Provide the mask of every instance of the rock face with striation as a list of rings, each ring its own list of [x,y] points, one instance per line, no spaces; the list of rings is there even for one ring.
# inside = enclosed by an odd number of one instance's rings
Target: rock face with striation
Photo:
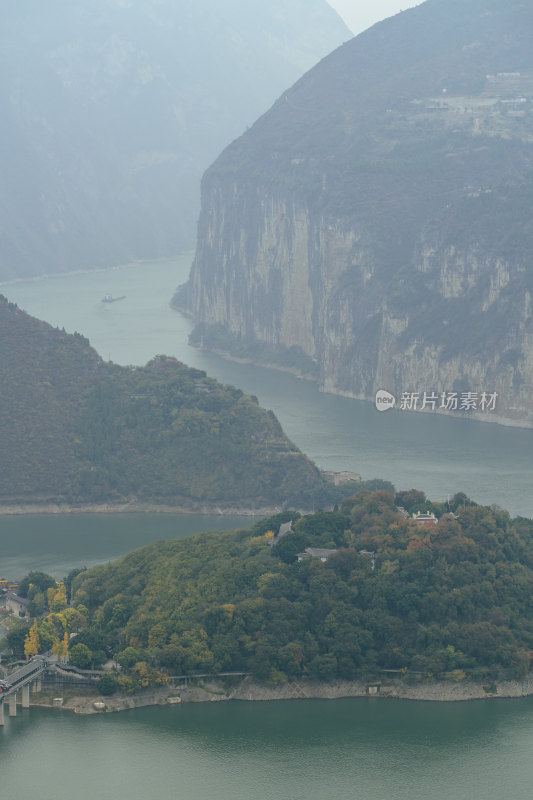
[[[533,425],[532,223],[533,185],[533,6],[517,0],[432,0],[379,24],[339,48],[296,83],[246,134],[227,148],[204,176],[196,255],[189,282],[177,292],[174,303],[197,319],[196,341],[206,346],[288,365],[316,376],[324,390],[370,399],[382,387],[401,397],[402,392],[453,393],[498,393],[495,411],[483,413],[478,408],[467,413],[508,424]]]

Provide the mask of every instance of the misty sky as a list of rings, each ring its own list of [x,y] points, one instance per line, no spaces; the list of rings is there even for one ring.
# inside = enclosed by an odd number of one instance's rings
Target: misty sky
[[[379,21],[407,9],[420,4],[421,0],[328,0],[329,4],[341,15],[345,22],[355,35]]]

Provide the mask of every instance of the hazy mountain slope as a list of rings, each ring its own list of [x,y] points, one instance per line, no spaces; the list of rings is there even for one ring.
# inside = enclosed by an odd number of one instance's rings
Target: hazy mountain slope
[[[77,418],[83,398],[97,375],[101,360],[83,336],[67,334],[27,315],[0,295],[0,379],[1,383],[0,420],[0,499],[44,497],[49,498],[61,493],[69,482],[77,467],[75,444]]]
[[[173,253],[193,245],[199,205],[199,182],[202,173],[219,151],[270,105],[283,89],[351,34],[325,0],[246,0],[134,0],[59,0],[10,2],[4,3],[0,25],[0,141],[2,156],[0,191],[0,279],[70,269],[111,265],[133,259]]]
[[[339,48],[296,83],[246,134],[229,146],[204,176],[202,209],[195,262],[189,284],[174,300],[201,323],[196,336],[208,344],[250,352],[293,349],[295,366],[315,371],[325,389],[371,399],[379,387],[396,392],[498,392],[497,411],[485,418],[532,425],[533,331],[531,312],[533,227],[530,212],[533,196],[533,6],[517,0],[430,0],[422,5],[379,24]]]
[[[191,507],[245,507],[284,506],[287,502],[304,506],[334,501],[337,490],[323,479],[316,467],[287,439],[273,413],[260,409],[256,400],[172,359],[159,355],[144,368],[127,368],[103,362],[84,337],[65,333],[27,315],[0,295],[0,503],[53,501],[118,503],[130,499]]]

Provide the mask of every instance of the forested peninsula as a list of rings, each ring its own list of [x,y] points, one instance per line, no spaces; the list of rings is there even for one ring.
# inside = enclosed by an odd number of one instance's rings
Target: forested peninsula
[[[50,503],[71,507],[82,504],[105,504],[107,508],[148,503],[193,510],[216,509],[281,509],[288,506],[302,508],[331,504],[341,497],[341,489],[327,482],[316,467],[286,437],[273,412],[261,409],[256,399],[231,386],[225,386],[168,356],[156,355],[144,368],[123,367],[102,360],[83,335],[72,335],[33,318],[0,296],[0,378],[3,399],[0,408],[0,474],[0,508],[25,503],[38,508]]]
[[[302,516],[288,511],[262,521],[247,530],[208,534],[144,546],[114,563],[83,571],[71,581],[72,603],[86,621],[75,637],[76,646],[83,644],[88,665],[95,651],[112,652],[121,669],[114,676],[116,687],[129,692],[166,683],[170,676],[243,672],[264,686],[281,686],[296,681],[379,681],[392,676],[408,684],[438,679],[456,684],[475,682],[491,688],[497,680],[526,680],[531,664],[533,633],[533,520],[511,517],[503,509],[482,507],[457,494],[449,504],[429,503],[421,492],[360,492],[344,501],[338,510]],[[423,510],[432,521],[426,524],[412,514]]]

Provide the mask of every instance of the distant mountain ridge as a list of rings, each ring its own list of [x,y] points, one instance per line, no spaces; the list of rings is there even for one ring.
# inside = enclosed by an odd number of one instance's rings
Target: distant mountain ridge
[[[476,416],[507,423],[533,426],[533,321],[531,309],[533,229],[530,216],[533,197],[533,6],[518,0],[428,0],[424,4],[385,21],[343,45],[299,80],[249,131],[229,146],[205,175],[196,255],[189,283],[177,294],[173,304],[190,312],[199,323],[195,336],[205,346],[270,357],[274,350],[287,361],[293,353],[294,368],[315,374],[324,389],[370,400],[383,387],[400,397],[403,392],[496,392],[499,398],[496,413]]]
[[[0,176],[0,280],[59,271],[111,266],[133,260],[173,254],[193,246],[199,206],[199,177],[219,151],[269,106],[280,92],[351,33],[324,0],[272,0],[266,4],[256,0],[134,0],[46,0],[4,3],[0,23],[0,144],[3,155]]]
[[[327,504],[341,497],[341,490],[326,482],[314,465],[286,437],[273,413],[260,408],[256,400],[166,356],[157,356],[143,368],[123,367],[102,361],[84,336],[68,334],[33,318],[0,296],[0,505],[57,503],[71,505],[81,503],[119,505],[125,503],[147,503],[194,509],[239,509],[282,508],[287,504],[311,507],[313,502]]]

